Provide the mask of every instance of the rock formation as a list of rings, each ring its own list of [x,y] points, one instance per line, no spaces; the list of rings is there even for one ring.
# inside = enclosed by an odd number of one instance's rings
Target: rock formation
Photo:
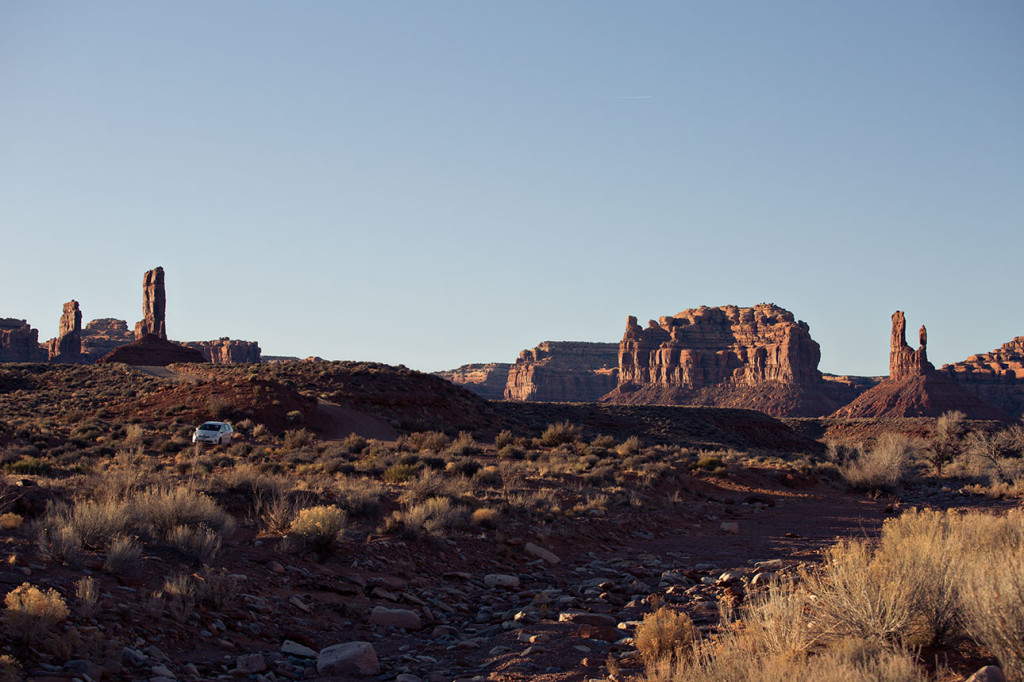
[[[862,389],[854,382],[824,381],[818,367],[820,348],[810,335],[808,324],[796,320],[791,312],[772,304],[762,303],[753,307],[701,307],[649,322],[645,330],[631,315],[618,351],[618,386],[604,400],[619,403],[693,405],[756,409],[777,416],[820,416],[831,412],[854,397]]]
[[[25,320],[12,318],[0,318],[0,362],[46,362],[48,355],[47,351],[39,345],[38,330],[32,328]]]
[[[532,349],[523,350],[517,360],[509,370],[504,395],[506,400],[549,402],[594,402],[616,387],[618,346],[613,343],[561,342],[546,341]]]
[[[82,331],[82,352],[89,362],[95,362],[116,348],[130,343],[136,339],[133,332],[128,328],[127,321],[113,318],[101,318],[90,321]]]
[[[261,363],[261,350],[257,342],[237,340],[224,337],[215,340],[195,342],[182,342],[183,346],[200,351],[207,361],[216,364]]]
[[[143,319],[135,324],[135,337],[138,341],[147,335],[154,335],[162,339],[167,339],[165,319],[165,310],[166,300],[164,282],[164,271],[161,266],[145,273],[143,285]]]
[[[915,351],[909,347],[905,339],[906,324],[903,311],[893,313],[890,346],[890,376],[831,415],[837,418],[937,417],[946,411],[959,410],[971,419],[1005,419],[1007,414],[949,378],[946,373],[938,372],[926,357],[927,334],[923,325],[919,333],[920,347]]]
[[[468,364],[455,369],[437,372],[435,374],[455,384],[467,389],[488,400],[503,400],[510,369],[512,365],[508,363],[488,363],[486,364]]]
[[[927,360],[926,350],[927,340],[927,332],[924,326],[920,327],[919,335],[920,347],[915,351],[906,343],[906,325],[903,311],[896,311],[892,316],[892,326],[890,346],[889,379],[897,380],[912,376],[922,376],[934,370],[934,366]]]
[[[64,303],[62,315],[59,322],[58,336],[47,343],[49,361],[56,363],[78,363],[83,361],[82,350],[82,316],[78,302],[74,300]]]
[[[1024,412],[1024,336],[1019,336],[988,353],[971,356],[961,362],[945,365],[938,371],[962,387],[973,392],[983,400],[1001,409],[1012,417],[1019,418]]]
[[[164,366],[175,363],[206,363],[205,359],[200,351],[182,346],[152,334],[148,334],[124,346],[118,347],[98,360],[95,364],[116,363],[123,363],[136,366]]]
[[[723,383],[753,386],[769,382],[792,384],[820,381],[821,375],[817,368],[820,357],[819,345],[810,337],[808,324],[795,321],[793,314],[772,304],[762,304],[749,308],[731,306],[693,309],[649,323],[648,329],[641,329],[634,317],[629,317],[625,334],[619,346],[619,384],[656,385],[696,388]]]

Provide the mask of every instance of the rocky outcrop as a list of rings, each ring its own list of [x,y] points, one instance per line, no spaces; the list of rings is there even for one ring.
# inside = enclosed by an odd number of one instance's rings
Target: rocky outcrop
[[[261,350],[257,342],[238,340],[222,337],[216,340],[195,342],[183,342],[181,345],[201,352],[206,361],[216,364],[261,363]]]
[[[560,342],[546,341],[532,349],[523,350],[515,363],[509,369],[504,395],[506,400],[549,402],[594,402],[616,387],[618,346],[612,343]]]
[[[468,364],[452,370],[435,372],[436,375],[473,392],[486,400],[499,400],[503,399],[510,369],[512,365],[508,363],[489,363],[485,364]]]
[[[618,385],[604,400],[608,402],[632,404],[663,404],[746,408],[759,410],[775,416],[812,417],[828,414],[855,397],[863,388],[853,382],[825,381],[818,368],[820,348],[810,335],[808,324],[796,320],[791,312],[772,304],[763,303],[752,307],[702,307],[652,321],[643,329],[631,315],[618,351]]]
[[[82,352],[88,362],[95,362],[118,347],[128,344],[135,340],[133,332],[129,329],[126,321],[113,318],[100,318],[88,322],[82,332]]]
[[[48,351],[39,345],[38,331],[30,326],[25,320],[12,318],[0,318],[0,362],[46,362],[48,358]]]
[[[135,324],[135,337],[138,341],[147,335],[154,335],[161,339],[167,339],[165,316],[166,299],[164,281],[164,271],[161,266],[145,273],[143,285],[143,319]]]
[[[126,345],[118,347],[98,360],[95,364],[118,363],[123,363],[136,366],[164,366],[175,363],[206,363],[205,359],[200,351],[182,346],[152,334],[148,334]]]
[[[82,315],[78,302],[74,300],[64,303],[62,315],[59,322],[58,336],[47,342],[49,362],[70,364],[83,362],[82,349]]]
[[[903,311],[896,311],[892,316],[892,327],[890,345],[889,379],[897,380],[912,376],[922,376],[934,370],[934,366],[928,361],[926,353],[927,337],[926,327],[922,326],[919,332],[920,347],[915,351],[906,343],[906,325]]]
[[[1024,336],[1019,336],[988,353],[971,356],[961,362],[945,365],[939,370],[944,376],[1015,418],[1019,418],[1024,412]]]
[[[639,386],[654,384],[671,387],[697,388],[724,383],[751,386],[769,383],[796,384],[818,382],[822,377],[817,367],[820,359],[820,346],[810,337],[808,324],[794,319],[792,313],[773,304],[760,304],[751,308],[732,306],[691,309],[670,317],[662,317],[658,322],[650,321],[647,329],[641,328],[634,316],[628,319],[626,332],[619,346],[619,385],[633,384]]]
[[[937,417],[947,411],[958,410],[971,419],[1006,419],[1006,412],[982,400],[977,394],[965,389],[942,372],[937,372],[926,356],[927,335],[923,325],[919,333],[920,346],[915,352],[905,341],[906,324],[903,311],[893,313],[890,343],[890,376],[831,415],[836,418],[876,418]]]

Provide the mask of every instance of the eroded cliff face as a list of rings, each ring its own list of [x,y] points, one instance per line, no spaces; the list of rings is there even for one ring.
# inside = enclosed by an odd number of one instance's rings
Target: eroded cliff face
[[[100,318],[88,322],[82,332],[82,352],[89,362],[94,362],[116,348],[130,343],[135,340],[133,332],[129,329],[126,321],[113,318]]]
[[[216,340],[195,342],[184,342],[180,345],[200,351],[207,361],[214,364],[261,363],[261,350],[257,342],[238,340],[222,337]]]
[[[25,320],[12,318],[0,318],[0,362],[46,362],[48,358],[47,350],[40,346],[38,338],[38,331],[30,326]]]
[[[971,356],[961,362],[944,365],[939,372],[966,389],[975,393],[983,400],[1001,409],[1014,418],[1019,418],[1024,412],[1024,336],[1019,336],[990,352]]]
[[[510,369],[512,365],[508,363],[487,363],[485,364],[467,364],[455,369],[436,372],[436,375],[469,390],[487,400],[503,400]]]
[[[628,318],[626,331],[618,349],[618,386],[656,386],[695,389],[721,384],[756,386],[768,383],[796,384],[821,382],[821,375],[817,368],[820,357],[819,345],[810,337],[808,324],[794,319],[792,313],[773,304],[761,304],[748,308],[729,306],[692,309],[648,323],[646,330],[632,316]]]
[[[594,402],[616,387],[618,345],[611,343],[563,342],[546,341],[532,349],[523,350],[517,360],[509,370],[504,395],[506,400],[547,402]]]

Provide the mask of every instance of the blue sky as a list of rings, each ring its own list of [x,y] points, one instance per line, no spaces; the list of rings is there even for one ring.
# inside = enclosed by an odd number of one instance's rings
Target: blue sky
[[[887,372],[889,316],[905,309],[910,330],[927,324],[933,363],[954,362],[1024,334],[1020,265],[1024,237],[1024,6],[1016,2],[481,2],[190,2],[185,2],[0,2],[0,317],[27,318],[45,339],[55,335],[63,301],[76,298],[86,319],[141,317],[141,275],[158,264],[166,268],[168,334],[182,341],[229,337],[260,341],[264,353],[387,362],[432,371],[471,362],[508,361],[543,340],[618,341],[631,314],[644,320],[702,305],[777,303],[807,322],[821,347],[823,372],[877,375]]]

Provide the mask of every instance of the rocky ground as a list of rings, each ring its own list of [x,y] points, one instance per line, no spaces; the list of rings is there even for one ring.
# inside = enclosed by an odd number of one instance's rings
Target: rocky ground
[[[1007,506],[920,483],[896,500],[844,493],[807,477],[778,477],[767,471],[754,469],[721,476],[698,476],[663,493],[674,501],[660,509],[613,508],[575,521],[552,536],[522,525],[423,542],[352,533],[327,557],[301,556],[281,551],[279,539],[260,536],[244,523],[225,544],[216,563],[219,570],[190,573],[215,594],[181,601],[153,599],[152,590],[168,575],[183,571],[173,557],[147,553],[135,569],[117,577],[101,572],[98,558],[76,569],[43,564],[34,555],[27,527],[6,533],[10,559],[0,572],[0,582],[11,586],[26,581],[72,596],[82,575],[93,575],[101,593],[93,616],[79,618],[81,634],[128,645],[67,663],[41,654],[31,674],[35,680],[166,679],[349,680],[354,669],[379,680],[587,680],[641,672],[630,635],[645,613],[661,602],[682,606],[705,633],[714,630],[720,603],[739,604],[748,591],[817,559],[819,550],[839,536],[873,535],[889,515],[898,514],[902,506]],[[971,652],[948,651],[945,663],[968,674],[985,663]],[[72,597],[68,603],[80,611],[84,606]]]

